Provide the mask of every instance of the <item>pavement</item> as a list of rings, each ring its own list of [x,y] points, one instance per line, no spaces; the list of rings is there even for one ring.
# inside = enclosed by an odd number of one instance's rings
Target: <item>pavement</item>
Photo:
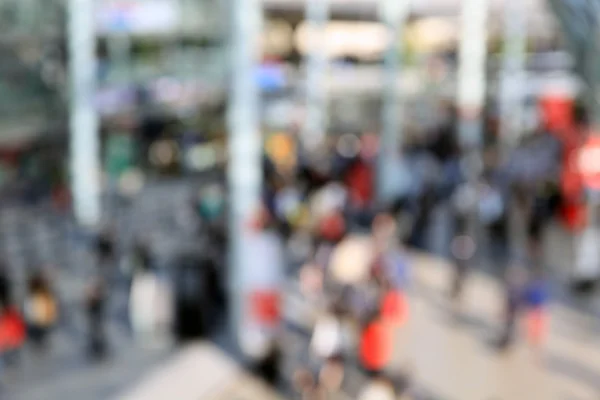
[[[189,400],[276,400],[283,399],[275,391],[259,380],[251,376],[241,368],[235,360],[210,343],[206,342],[198,342],[181,349],[162,364],[151,371],[146,377],[115,397],[114,400],[161,400],[166,399]]]
[[[450,269],[446,261],[426,255],[416,255],[414,261],[414,286],[411,296],[411,320],[404,337],[398,342],[397,355],[399,364],[408,366],[412,372],[417,386],[435,394],[437,399],[476,400],[496,399],[501,400],[525,399],[558,400],[595,399],[600,393],[600,324],[595,317],[567,306],[558,298],[550,306],[550,332],[541,357],[531,350],[524,341],[520,341],[515,348],[507,353],[498,353],[493,345],[500,331],[502,289],[496,280],[484,273],[476,272],[469,277],[464,306],[458,319],[446,296]]]
[[[500,353],[494,345],[500,332],[502,289],[497,280],[485,272],[475,271],[469,277],[463,305],[458,314],[446,296],[451,269],[450,265],[441,258],[422,253],[413,253],[412,258],[413,277],[409,293],[410,305],[410,318],[408,324],[397,333],[392,367],[410,373],[412,384],[410,392],[414,400],[596,400],[600,391],[600,322],[592,315],[574,309],[557,298],[550,306],[550,334],[541,354],[536,352],[521,338],[510,351]],[[278,397],[259,382],[245,374],[233,360],[211,346],[207,352],[205,344],[201,343],[190,348],[182,349],[114,397],[115,400],[152,400],[171,397],[176,392],[178,400],[274,399]],[[303,313],[298,312],[305,304],[291,283],[286,289],[285,315],[288,323],[282,339],[286,358],[282,369],[287,373],[311,360],[308,337],[301,329],[291,329],[289,322],[292,317],[297,324],[309,326],[316,310],[305,307]],[[346,399],[355,399],[367,379],[355,368],[350,367],[343,388]]]

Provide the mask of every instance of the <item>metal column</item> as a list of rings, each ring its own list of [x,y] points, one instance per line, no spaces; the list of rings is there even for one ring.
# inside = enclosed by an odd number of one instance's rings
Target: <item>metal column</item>
[[[476,179],[480,171],[479,149],[482,142],[482,112],[485,104],[486,84],[487,26],[488,0],[463,0],[461,14],[461,31],[459,55],[458,84],[457,102],[460,115],[459,135],[462,146],[467,152],[469,163],[467,170],[471,180]]]
[[[69,41],[71,93],[70,118],[71,146],[70,150],[72,190],[75,216],[80,224],[89,227],[97,227],[101,217],[101,183],[100,179],[101,171],[98,131],[98,118],[94,104],[96,83],[94,0],[69,0]]]
[[[259,59],[262,10],[260,0],[232,0],[232,13],[231,44],[232,76],[228,115],[228,172],[230,208],[230,286],[232,327],[236,338],[239,337],[243,303],[244,271],[248,265],[247,253],[249,245],[248,230],[250,220],[256,213],[261,201],[262,177],[262,141],[260,131],[259,102],[259,93],[254,73]]]
[[[387,29],[389,34],[389,40],[388,47],[385,53],[384,60],[383,98],[382,111],[382,125],[378,163],[377,197],[380,202],[388,201],[393,194],[393,179],[399,179],[397,166],[402,138],[402,116],[400,110],[401,93],[398,92],[398,84],[402,68],[403,46],[403,40],[402,35],[410,6],[410,0],[380,0],[379,5],[380,19]]]
[[[501,119],[500,130],[500,139],[504,153],[514,145],[521,135],[524,128],[524,85],[527,51],[527,16],[525,4],[519,0],[506,0],[504,14],[504,43],[502,73],[501,77],[502,81],[500,97],[500,115]]]
[[[326,136],[327,124],[327,98],[325,77],[327,73],[328,63],[324,30],[329,19],[329,0],[307,0],[305,20],[309,23],[311,36],[309,40],[309,48],[305,63],[306,69],[306,119],[303,127],[302,138],[308,150],[314,150],[321,144]]]

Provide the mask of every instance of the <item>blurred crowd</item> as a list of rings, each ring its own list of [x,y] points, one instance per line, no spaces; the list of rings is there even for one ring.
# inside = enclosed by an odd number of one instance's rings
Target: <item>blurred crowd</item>
[[[403,163],[398,169],[395,196],[383,202],[376,199],[377,139],[372,135],[345,135],[331,139],[319,154],[298,154],[295,162],[276,164],[265,158],[265,207],[262,227],[285,238],[289,256],[288,276],[298,280],[302,294],[320,316],[310,324],[311,357],[294,374],[291,385],[302,398],[324,398],[341,389],[345,369],[358,367],[378,389],[365,388],[365,393],[386,391],[402,393],[410,386],[408,370],[389,370],[394,345],[393,339],[409,318],[409,303],[407,295],[410,285],[412,250],[430,251],[429,233],[437,209],[443,208],[450,216],[450,236],[444,254],[451,259],[454,269],[448,288],[448,300],[459,315],[470,271],[482,256],[493,263],[494,274],[504,282],[505,292],[501,324],[503,328],[497,335],[497,347],[502,350],[510,349],[518,336],[518,321],[524,320],[526,341],[537,351],[542,348],[548,324],[546,309],[550,294],[548,277],[543,264],[541,244],[546,227],[556,218],[563,203],[559,167],[564,150],[559,140],[543,129],[534,132],[508,154],[498,141],[493,124],[489,124],[482,149],[472,158],[472,151],[465,151],[458,138],[455,114],[450,108],[448,119],[436,129],[419,136],[419,140],[408,143],[402,155]],[[515,212],[524,223],[526,241],[521,249],[512,239],[511,215]],[[271,365],[277,358],[271,354],[263,359]],[[396,398],[391,395],[377,394],[383,396],[366,398]],[[277,366],[266,370],[277,371]]]
[[[518,320],[525,319],[528,344],[541,349],[547,325],[548,281],[540,252],[543,232],[564,204],[557,168],[565,151],[564,146],[546,130],[539,129],[508,153],[498,141],[493,123],[487,125],[483,146],[474,154],[462,147],[458,137],[455,112],[450,106],[444,123],[405,142],[392,196],[383,202],[377,200],[377,134],[348,134],[331,137],[318,151],[305,152],[299,142],[291,160],[274,160],[266,153],[263,160],[264,180],[263,205],[252,227],[253,235],[269,235],[284,243],[285,256],[279,268],[285,272],[285,281],[298,282],[300,294],[319,317],[308,324],[310,354],[286,380],[300,398],[319,399],[342,390],[346,369],[355,367],[370,380],[364,395],[383,399],[410,390],[410,370],[390,370],[395,335],[404,328],[410,316],[411,252],[431,250],[429,233],[436,210],[443,209],[449,216],[449,239],[443,254],[451,259],[454,269],[448,288],[448,300],[459,314],[469,274],[479,256],[488,258],[505,287],[502,326],[497,339],[499,349],[509,349],[518,335]],[[225,266],[229,238],[227,234],[227,190],[222,183],[207,184],[185,204],[171,204],[177,211],[177,230],[197,243],[195,251],[182,250],[166,269],[156,261],[150,231],[140,236],[123,252],[117,251],[119,244],[113,228],[107,227],[94,237],[95,273],[90,277],[82,303],[88,323],[88,354],[101,358],[109,349],[106,331],[106,305],[115,286],[124,286],[129,296],[129,321],[132,334],[143,343],[165,343],[173,337],[184,339],[208,336],[224,323],[231,300],[225,290],[229,272]],[[50,338],[62,316],[53,276],[44,269],[31,269],[25,299],[14,298],[12,278],[7,268],[0,268],[0,348],[2,365],[18,364],[19,352],[26,342],[42,353],[51,343]],[[270,381],[278,381],[285,352],[273,334],[272,343],[254,355],[255,369]],[[518,212],[525,224],[527,242],[522,252],[512,244],[510,215]]]

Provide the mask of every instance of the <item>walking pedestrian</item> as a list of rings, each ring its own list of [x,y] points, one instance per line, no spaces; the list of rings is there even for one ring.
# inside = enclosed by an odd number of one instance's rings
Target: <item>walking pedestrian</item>
[[[171,331],[171,319],[173,305],[172,304],[170,288],[153,267],[149,259],[144,260],[146,261],[141,260],[139,266],[135,272],[133,277],[129,305],[130,317],[134,334],[140,340],[146,344],[152,344],[159,343],[167,338],[167,334]]]
[[[107,346],[104,328],[104,316],[106,301],[106,290],[104,280],[100,277],[95,277],[91,282],[86,293],[85,304],[88,321],[88,354],[94,359],[100,359],[106,354]]]
[[[451,245],[451,252],[454,267],[450,292],[450,297],[455,303],[459,303],[463,295],[464,287],[468,274],[470,262],[474,256],[476,249],[476,244],[473,238],[467,234],[468,219],[468,215],[458,215],[456,218],[456,234],[452,240]]]
[[[8,274],[8,271],[5,264],[0,263],[0,306],[9,306],[12,302],[12,284]]]
[[[114,263],[116,260],[115,238],[115,234],[112,229],[107,227],[100,232],[96,239],[95,247],[98,263],[99,266],[104,269],[110,264]]]
[[[36,348],[41,350],[46,347],[48,334],[55,324],[58,318],[58,304],[56,299],[45,276],[37,271],[30,278],[28,284],[28,292],[25,301],[25,316],[29,337]]]
[[[547,306],[550,296],[548,284],[540,267],[535,267],[527,283],[524,291],[525,313],[525,325],[528,342],[533,351],[539,355],[548,333],[548,319]]]
[[[515,339],[518,317],[523,301],[523,296],[526,280],[525,271],[518,267],[514,266],[508,270],[506,277],[505,286],[504,308],[503,313],[503,325],[499,343],[498,343],[500,350],[506,350],[511,346]]]

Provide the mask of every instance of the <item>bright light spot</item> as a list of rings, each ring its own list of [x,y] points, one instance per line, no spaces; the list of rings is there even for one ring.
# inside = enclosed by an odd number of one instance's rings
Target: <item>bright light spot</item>
[[[215,149],[209,145],[197,145],[189,150],[186,156],[186,162],[188,167],[197,171],[204,170],[213,167],[217,163],[218,159]]]
[[[324,45],[327,55],[331,57],[350,56],[354,56],[364,58],[372,58],[379,55],[387,48],[390,39],[387,28],[382,24],[374,22],[331,22],[327,26],[323,35],[316,31],[307,23],[302,23],[296,31],[295,38],[296,45],[302,54],[315,50],[315,47]]]

